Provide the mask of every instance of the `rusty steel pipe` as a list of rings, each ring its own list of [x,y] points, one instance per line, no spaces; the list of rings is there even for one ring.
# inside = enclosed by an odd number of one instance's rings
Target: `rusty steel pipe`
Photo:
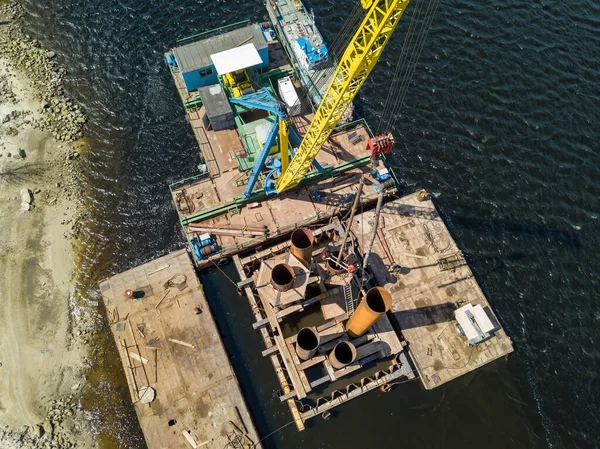
[[[385,313],[391,308],[392,302],[391,294],[385,289],[381,287],[375,287],[368,290],[366,294],[353,314],[348,321],[346,327],[348,334],[352,337],[358,337],[362,335]]]
[[[309,268],[312,261],[312,254],[314,241],[314,237],[311,231],[306,228],[297,228],[291,235],[291,252],[294,256],[305,264]]]
[[[291,289],[294,283],[295,279],[295,274],[293,269],[290,265],[286,264],[278,264],[273,267],[271,273],[271,283],[273,287],[277,290],[282,292],[287,291]]]
[[[316,353],[320,343],[320,337],[318,333],[314,327],[307,327],[309,328],[304,328],[299,331],[296,338],[296,351],[299,358],[303,360],[308,360],[312,358]]]
[[[340,369],[352,363],[356,360],[357,352],[355,346],[351,343],[346,341],[342,341],[335,346],[333,350],[329,353],[328,357],[331,364],[334,369]]]
[[[343,266],[339,264],[339,251],[333,251],[327,260],[326,267],[329,272],[333,275],[341,274],[347,271]]]

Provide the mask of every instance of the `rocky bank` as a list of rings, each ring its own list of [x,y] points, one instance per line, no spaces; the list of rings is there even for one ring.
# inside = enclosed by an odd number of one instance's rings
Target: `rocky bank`
[[[94,327],[95,317],[76,302],[74,243],[79,235],[82,224],[82,161],[86,146],[82,138],[86,119],[82,108],[71,99],[64,87],[66,71],[58,62],[58,56],[27,35],[21,24],[22,8],[18,3],[0,1],[0,284],[2,288],[0,315],[0,449],[40,448],[95,448],[91,425],[81,404],[82,394],[87,386],[85,377],[90,367],[88,338]]]
[[[0,14],[6,22],[0,32],[0,54],[9,59],[14,66],[28,77],[37,94],[42,101],[42,115],[34,124],[39,128],[51,131],[57,140],[72,142],[83,137],[83,127],[86,122],[86,118],[80,106],[75,104],[68,96],[63,86],[66,69],[58,64],[55,52],[44,49],[40,43],[25,33],[19,20],[24,11],[17,2],[8,2],[1,6]],[[5,83],[0,82],[0,99],[11,100],[11,93],[6,90]],[[0,116],[0,122],[8,119]]]

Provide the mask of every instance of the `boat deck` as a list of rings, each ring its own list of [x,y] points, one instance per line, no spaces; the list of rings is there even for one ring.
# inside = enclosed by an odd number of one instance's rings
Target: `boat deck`
[[[233,254],[240,249],[259,244],[265,240],[259,235],[252,236],[218,233],[214,226],[229,227],[233,229],[248,228],[262,229],[265,236],[273,237],[303,223],[315,222],[331,216],[352,201],[351,195],[360,176],[369,172],[366,144],[370,136],[369,130],[362,121],[334,132],[318,156],[318,161],[326,170],[319,180],[313,171],[314,183],[308,187],[303,187],[262,202],[254,209],[237,202],[246,187],[245,178],[250,172],[240,172],[235,157],[245,150],[238,130],[214,131],[206,128],[202,119],[203,107],[196,111],[188,111],[188,116],[209,170],[208,174],[172,185],[172,196],[186,235],[190,237],[205,232],[215,234],[221,252],[220,257]],[[300,136],[304,135],[313,116],[312,111],[292,119]],[[375,200],[377,193],[371,185],[365,187],[365,201]],[[212,259],[208,258],[197,263],[200,268]],[[319,191],[320,199],[315,198],[314,191]],[[219,209],[213,215],[206,212]]]
[[[299,0],[267,2],[266,6],[269,18],[283,44],[287,48],[287,52],[297,69],[298,75],[302,78],[304,83],[307,87],[314,104],[319,105],[337,65],[333,55],[329,55],[324,65],[319,69],[308,71],[300,62],[293,49],[294,44],[298,38],[308,39],[313,47],[320,48],[324,43],[322,35],[312,19],[307,15],[307,11]]]
[[[128,382],[132,400],[149,449],[166,449],[198,447],[215,448],[225,447],[233,441],[237,442],[234,447],[245,447],[258,442],[258,437],[238,383],[190,258],[185,250],[180,250],[102,281],[100,287],[114,337]],[[135,290],[137,299],[127,298],[124,293],[126,289]],[[152,391],[145,391],[148,386],[155,391],[155,400],[145,403],[151,397]]]
[[[263,244],[268,240],[274,239],[302,225],[312,224],[325,220],[350,207],[353,193],[361,175],[369,172],[368,166],[360,166],[347,171],[341,176],[323,179],[309,186],[271,198],[253,205],[223,204],[223,194],[231,189],[219,189],[213,180],[206,178],[173,190],[173,199],[179,211],[184,231],[188,237],[208,232],[216,236],[220,253],[195,262],[200,269],[210,265],[216,260]],[[195,218],[193,212],[201,212],[222,206],[224,213],[208,218]],[[365,207],[377,200],[377,193],[372,186],[368,186],[362,199]],[[240,235],[222,235],[221,232],[229,232],[240,232]],[[251,230],[255,235],[241,235],[243,230]],[[316,189],[320,195],[320,201],[316,201],[314,195]]]
[[[408,349],[426,389],[432,389],[480,367],[513,351],[512,342],[501,326],[468,265],[431,200],[419,201],[415,193],[395,200],[384,203],[381,211],[378,230],[369,261],[369,265],[379,284],[389,290],[393,297],[392,314],[408,344]],[[466,339],[458,334],[453,313],[457,308],[469,303],[481,305],[495,327],[492,337],[474,346],[468,344]],[[373,210],[356,216],[351,228],[362,251],[368,244],[374,217]],[[393,264],[398,264],[400,268],[392,269]]]
[[[171,191],[185,235],[189,238],[208,232],[215,235],[219,249],[219,254],[196,262],[201,269],[215,259],[234,254],[241,249],[247,249],[283,233],[296,226],[329,218],[341,209],[347,208],[352,200],[351,196],[361,175],[368,173],[369,154],[366,150],[367,142],[371,135],[367,125],[363,120],[339,126],[332,134],[317,157],[317,161],[325,171],[319,175],[316,170],[308,174],[310,187],[303,187],[268,200],[262,192],[263,174],[254,189],[256,208],[249,207],[242,197],[258,148],[254,124],[265,120],[267,115],[264,111],[235,112],[237,128],[214,131],[206,122],[204,106],[186,108],[187,117],[199,145],[203,160],[207,167],[208,172],[179,182],[171,186]],[[260,76],[267,81],[271,74],[291,73],[291,67],[283,49],[278,41],[269,42],[270,66]],[[298,90],[302,104],[302,114],[289,118],[300,137],[304,136],[314,116],[311,102]],[[184,104],[196,97],[197,92],[187,92],[182,75],[176,68],[172,68],[171,73],[180,96]],[[365,187],[365,201],[372,201],[378,194],[371,185]],[[239,229],[253,229],[251,236]]]

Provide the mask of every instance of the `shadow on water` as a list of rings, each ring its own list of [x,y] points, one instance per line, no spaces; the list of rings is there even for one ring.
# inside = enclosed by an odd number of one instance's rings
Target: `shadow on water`
[[[144,449],[146,445],[133,408],[126,378],[112,334],[108,326],[104,326],[104,331],[96,335],[93,342],[92,367],[88,374],[87,383],[82,401],[82,405],[88,412],[96,428],[96,439],[97,447],[105,449]]]
[[[584,247],[580,236],[572,230],[562,229],[541,224],[526,220],[516,220],[495,216],[490,210],[470,210],[465,206],[466,213],[453,213],[449,216],[444,216],[445,220],[450,222],[457,227],[473,232],[493,233],[506,234],[520,238],[530,238],[543,240],[550,243],[569,244],[578,249]],[[400,215],[416,218],[431,219],[439,218],[437,211],[410,205],[403,205],[393,208],[386,206],[387,209],[393,209]],[[413,193],[408,191],[404,194]]]

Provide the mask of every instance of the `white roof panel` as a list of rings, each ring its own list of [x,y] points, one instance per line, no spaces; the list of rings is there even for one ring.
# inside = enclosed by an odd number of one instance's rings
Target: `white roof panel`
[[[290,77],[285,77],[278,80],[278,88],[280,95],[284,101],[287,106],[291,108],[295,106],[299,101],[299,99]]]
[[[457,321],[460,325],[468,340],[476,339],[479,335],[476,330],[468,316],[465,313],[467,310],[472,312],[473,307],[470,303],[460,308],[455,311],[455,317]]]
[[[480,304],[476,304],[471,310],[474,316],[477,323],[482,331],[485,333],[491,332],[494,328],[494,326],[483,308]]]
[[[257,65],[262,63],[260,56],[254,44],[250,43],[245,45],[221,52],[210,55],[210,57],[219,75],[222,75]]]
[[[255,130],[257,139],[260,145],[264,145],[264,143],[267,139],[269,133],[274,124],[268,123],[263,123],[257,126],[256,126]]]

